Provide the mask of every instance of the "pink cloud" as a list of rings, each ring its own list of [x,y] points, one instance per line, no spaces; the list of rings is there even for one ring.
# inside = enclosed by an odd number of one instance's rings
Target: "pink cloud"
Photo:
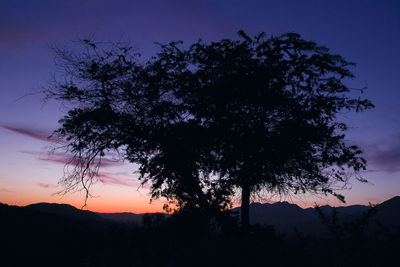
[[[8,193],[13,192],[11,190],[4,188],[0,188],[0,193]]]
[[[108,174],[104,173],[99,173],[98,176],[98,181],[104,184],[108,184],[121,185],[125,186],[136,187],[138,186],[137,182],[127,178],[120,178],[113,175]]]
[[[376,144],[369,144],[363,146],[365,150],[365,156],[368,162],[373,164],[379,170],[368,170],[371,172],[376,172],[383,171],[391,173],[400,171],[400,134],[390,136],[387,140],[380,141],[380,145]]]
[[[1,14],[4,16],[0,16],[0,45],[9,50],[15,52],[21,52],[28,48],[34,44],[40,43],[44,43],[49,40],[50,34],[48,27],[43,27],[43,21],[39,21],[37,18],[26,16],[17,18],[17,16]]]
[[[57,152],[51,153],[46,153],[34,151],[19,151],[23,153],[37,156],[39,160],[57,163],[60,164],[66,165],[66,164],[74,166],[77,166],[81,163],[73,159],[73,156],[70,154]],[[121,166],[125,163],[124,162],[110,159],[106,158],[102,158],[101,161],[101,167],[110,167]]]
[[[4,125],[1,125],[0,128],[1,127],[10,131],[39,140],[48,142],[53,141],[53,140],[49,138],[49,136],[50,134],[46,132],[41,130],[28,128],[22,127],[16,127]]]
[[[56,188],[59,186],[57,185],[51,184],[39,182],[40,183],[37,183],[38,186],[44,188]]]

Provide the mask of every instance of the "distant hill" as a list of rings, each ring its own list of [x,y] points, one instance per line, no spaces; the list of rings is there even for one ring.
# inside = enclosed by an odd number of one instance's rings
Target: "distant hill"
[[[286,202],[277,202],[272,204],[267,203],[263,204],[259,203],[254,203],[250,205],[249,214],[250,212],[250,221],[252,224],[271,225],[280,233],[286,236],[293,236],[299,232],[311,236],[327,236],[330,234],[327,227],[322,221],[314,208],[309,208],[303,209],[296,205]],[[372,217],[365,230],[371,236],[377,237],[383,235],[396,235],[400,234],[400,197],[397,196],[376,206],[376,212]],[[333,210],[336,209],[338,216],[339,223],[344,223],[361,219],[370,208],[369,206],[359,205],[355,205],[340,207],[333,207],[326,205],[319,208],[328,219],[332,214]],[[240,217],[240,208],[235,208],[234,210]]]
[[[80,251],[87,251],[88,247],[96,245],[95,239],[104,235],[112,224],[98,216],[90,212],[86,212],[78,210],[71,206],[66,205],[42,203],[23,207],[11,206],[0,203],[0,236],[1,266],[78,266],[76,261],[78,257],[82,261],[87,259],[86,255],[72,256],[73,250]]]
[[[68,218],[76,220],[89,221],[104,221],[104,218],[93,212],[85,210],[78,209],[72,206],[67,204],[45,203],[38,203],[32,204],[26,206],[25,208],[34,210],[39,211],[43,213],[51,214],[68,217]]]
[[[141,225],[143,216],[147,213],[137,214],[128,212],[118,213],[107,213],[93,212],[91,211],[78,209],[72,206],[67,204],[47,203],[37,203],[28,205],[24,208],[35,210],[44,213],[58,215],[67,217],[71,219],[83,221],[109,222],[111,221],[120,223],[129,224],[134,224]],[[168,213],[163,215],[168,216]]]
[[[128,212],[124,212],[122,213],[95,213],[99,216],[105,219],[111,220],[116,222],[125,223],[131,224],[132,223],[140,225],[142,221],[143,215],[144,214],[137,214]]]
[[[271,204],[267,203],[263,204],[259,203],[254,203],[250,205],[250,222],[253,224],[267,224],[274,225],[278,224],[297,223],[302,222],[308,220],[307,212],[295,204],[291,204],[287,202],[278,202]],[[237,208],[234,210],[240,212],[240,208]]]
[[[250,206],[250,221],[252,224],[267,225],[273,225],[277,231],[286,235],[292,235],[294,230],[302,232],[309,235],[327,235],[327,229],[322,222],[314,208],[309,208],[303,209],[297,205],[286,202],[277,202],[272,204],[266,203],[252,203]],[[135,224],[140,225],[144,214],[137,214],[128,212],[120,213],[98,213],[85,210],[81,210],[66,204],[44,203],[38,203],[26,206],[26,209],[34,210],[46,214],[51,214],[65,217],[73,220],[95,222],[115,222],[127,224]],[[369,232],[382,232],[400,234],[400,196],[397,196],[376,206],[376,214],[373,215],[371,222],[368,228]],[[362,205],[351,205],[353,206],[335,207],[339,217],[342,221],[358,219],[371,207]],[[332,214],[334,207],[326,205],[319,208],[328,217]],[[240,207],[233,209],[235,215],[240,217]],[[167,213],[163,215],[169,216]]]
[[[320,207],[320,209],[325,213],[330,213],[332,212],[334,208],[338,211],[338,213],[351,215],[354,214],[367,211],[370,207],[369,206],[359,205],[354,205],[342,207],[337,207],[332,207],[328,205],[325,205]],[[314,208],[309,208],[306,210],[314,211]]]
[[[334,239],[313,208],[303,209],[296,205],[285,202],[270,204],[253,203],[250,208],[251,222],[266,225],[274,225],[277,235],[270,228],[254,227],[254,234],[245,238],[235,230],[221,235],[199,231],[190,226],[187,231],[178,231],[183,228],[180,219],[168,220],[156,227],[137,227],[135,222],[140,221],[144,214],[122,213],[98,213],[81,210],[65,204],[39,203],[21,207],[0,204],[0,249],[2,257],[1,266],[226,266],[263,266],[267,263],[272,266],[397,266],[397,254],[400,242],[400,197],[395,197],[376,206],[376,213],[372,216],[366,229],[366,235],[359,238],[351,233],[343,239]],[[358,221],[370,207],[356,205],[337,208],[340,223]],[[333,208],[329,206],[322,206],[321,211],[329,218]],[[240,208],[233,210],[239,213]]]
[[[377,212],[371,219],[372,222],[370,226],[370,231],[374,231],[374,234],[379,236],[386,237],[394,235],[400,235],[400,196],[396,196],[376,206]]]
[[[252,203],[249,208],[250,218],[250,222],[253,224],[270,225],[274,225],[280,230],[286,232],[290,229],[292,229],[296,226],[313,225],[311,228],[317,227],[313,224],[318,223],[317,228],[321,228],[317,213],[314,208],[309,208],[303,209],[297,205],[286,202],[277,202],[272,204],[267,203],[263,204],[259,203]],[[352,215],[363,212],[369,209],[369,206],[357,205],[341,207],[336,208],[338,213],[342,215]],[[319,207],[324,214],[328,215],[333,211],[334,207],[327,205]],[[232,209],[240,215],[240,207]]]

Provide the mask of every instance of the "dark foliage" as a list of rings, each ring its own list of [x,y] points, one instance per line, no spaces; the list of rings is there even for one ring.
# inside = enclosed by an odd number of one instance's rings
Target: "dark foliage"
[[[336,208],[333,208],[330,215],[327,215],[322,212],[319,206],[316,206],[315,209],[324,225],[328,228],[333,237],[339,242],[343,240],[354,239],[362,242],[365,237],[365,228],[369,225],[371,218],[377,213],[376,206],[371,205],[369,209],[365,212],[358,218],[352,218],[352,220],[347,219],[339,218],[338,213]]]

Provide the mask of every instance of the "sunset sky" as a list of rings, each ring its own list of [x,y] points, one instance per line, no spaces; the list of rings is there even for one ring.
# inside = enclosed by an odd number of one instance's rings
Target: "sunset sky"
[[[49,85],[51,74],[56,71],[53,52],[49,47],[55,45],[61,46],[81,38],[93,37],[100,41],[125,41],[130,43],[147,58],[158,50],[154,42],[165,43],[176,39],[189,43],[202,39],[208,41],[224,38],[237,38],[237,30],[242,29],[251,36],[263,31],[272,36],[288,32],[298,32],[305,39],[314,41],[345,57],[349,61],[357,63],[353,70],[357,78],[347,82],[349,86],[355,88],[369,87],[363,95],[375,104],[375,110],[357,114],[342,114],[338,117],[350,126],[346,140],[361,147],[368,162],[368,170],[362,174],[370,182],[364,185],[352,179],[351,184],[352,189],[339,192],[346,196],[347,204],[358,204],[379,203],[400,193],[400,15],[400,1],[338,1],[307,0],[279,1],[226,0],[210,1],[171,0],[157,1],[53,0],[41,1],[4,0],[0,2],[0,202],[15,205],[25,205],[38,202],[67,203],[81,208],[84,196],[79,192],[61,197],[53,194],[62,189],[56,184],[62,176],[67,156],[61,152],[48,156],[50,143],[46,138],[57,126],[66,109],[55,102],[42,103],[42,96],[29,94]],[[127,163],[109,161],[102,169],[100,182],[93,187],[94,198],[89,199],[87,208],[94,211],[113,212],[153,212],[162,210],[163,199],[150,204],[146,187],[141,189],[134,173],[135,167]],[[320,204],[340,205],[333,197],[301,197],[285,199],[304,207]],[[275,201],[280,199],[266,195],[265,200]]]

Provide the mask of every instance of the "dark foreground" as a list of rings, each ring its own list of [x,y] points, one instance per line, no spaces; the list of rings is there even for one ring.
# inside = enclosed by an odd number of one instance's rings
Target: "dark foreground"
[[[289,238],[277,234],[272,227],[254,227],[249,235],[244,235],[231,223],[227,223],[222,229],[211,224],[204,224],[202,218],[197,215],[173,216],[167,219],[159,215],[146,216],[143,220],[144,226],[116,223],[96,216],[82,218],[78,216],[67,216],[47,213],[36,210],[0,204],[0,249],[1,259],[0,266],[167,266],[399,266],[400,236],[391,234],[371,237],[362,234],[341,236],[333,233],[331,237],[317,238],[299,234],[295,237]]]

